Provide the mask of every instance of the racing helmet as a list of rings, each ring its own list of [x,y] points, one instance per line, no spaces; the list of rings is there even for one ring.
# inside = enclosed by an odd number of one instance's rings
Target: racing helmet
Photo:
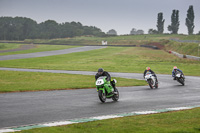
[[[177,66],[174,66],[173,68],[174,70],[178,69]]]
[[[98,74],[101,75],[102,75],[104,71],[103,68],[99,68],[98,70]]]
[[[149,71],[150,69],[150,67],[146,67],[146,70]]]

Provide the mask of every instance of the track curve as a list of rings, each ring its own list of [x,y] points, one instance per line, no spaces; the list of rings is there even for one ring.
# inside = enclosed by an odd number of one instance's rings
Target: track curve
[[[56,121],[67,120],[78,118],[91,117],[103,115],[117,114],[120,113],[138,111],[175,107],[196,105],[200,105],[200,77],[186,76],[186,85],[182,87],[179,83],[172,80],[171,75],[164,75],[158,74],[159,88],[151,90],[148,86],[132,87],[118,87],[120,94],[120,98],[118,102],[113,102],[112,100],[108,100],[103,104],[98,100],[96,89],[65,90],[51,91],[30,92],[16,93],[8,93],[0,94],[0,128],[25,125],[39,123]],[[142,79],[142,74],[132,73],[116,73],[112,72],[110,76],[116,77],[133,78]],[[57,73],[68,73],[77,74],[92,75],[96,72],[84,71],[65,71],[51,70]],[[28,69],[23,69],[23,71],[35,71]],[[50,72],[45,70],[39,70],[45,72]],[[7,68],[0,68],[5,70]]]

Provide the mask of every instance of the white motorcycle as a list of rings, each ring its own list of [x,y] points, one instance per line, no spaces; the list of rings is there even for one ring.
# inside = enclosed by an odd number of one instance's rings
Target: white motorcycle
[[[158,88],[158,83],[156,81],[156,77],[154,76],[149,72],[147,72],[145,76],[145,79],[148,83],[151,89],[155,88],[153,87]]]

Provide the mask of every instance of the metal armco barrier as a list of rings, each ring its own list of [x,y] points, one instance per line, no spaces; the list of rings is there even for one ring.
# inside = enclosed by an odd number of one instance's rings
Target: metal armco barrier
[[[188,55],[179,54],[179,53],[173,51],[169,51],[169,53],[171,53],[181,58],[186,58],[200,61],[200,57]]]

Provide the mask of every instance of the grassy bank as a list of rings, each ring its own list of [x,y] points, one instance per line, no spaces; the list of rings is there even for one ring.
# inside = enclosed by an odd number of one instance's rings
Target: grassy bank
[[[85,44],[96,45],[100,45],[102,44],[102,40],[106,40],[108,43],[108,45],[137,45],[144,44],[148,43],[152,41],[158,41],[162,39],[168,39],[173,36],[169,36],[171,37],[164,35],[166,36],[160,35],[129,35],[125,36],[121,36],[105,37],[100,37],[86,36],[70,38],[50,39],[52,40],[38,39],[31,40],[29,39],[25,40],[25,42],[32,43],[45,43],[62,44]]]
[[[151,42],[159,42],[163,40],[168,40],[172,38],[174,38],[182,40],[200,40],[200,35],[189,35],[191,36],[185,35],[180,35],[168,34],[162,35],[157,34],[153,35],[126,35],[107,37],[101,37],[87,36],[68,38],[64,38],[47,40],[43,39],[26,39],[25,42],[32,43],[45,43],[64,44],[90,44],[101,45],[102,40],[106,40],[110,45],[136,45],[145,44]]]
[[[151,67],[156,73],[165,74],[171,74],[173,66],[177,66],[179,68],[183,71],[185,75],[189,75],[200,76],[200,73],[198,73],[200,66],[200,62],[186,59],[181,59],[173,55],[161,50],[154,50],[146,48],[134,47],[108,47],[103,49],[95,50],[84,52],[74,53],[63,55],[52,56],[35,58],[25,59],[10,60],[0,61],[0,67],[26,68],[41,69],[69,70],[93,71],[97,71],[97,69],[101,67],[110,72],[122,72],[139,73],[143,73],[147,66]]]
[[[183,43],[172,41],[167,42],[169,43],[162,44],[165,46],[165,50],[171,51],[175,51],[181,54],[188,55],[198,56],[198,50],[199,44],[197,43]]]
[[[132,132],[137,133],[199,133],[200,131],[200,108],[195,108],[195,109],[180,111],[156,114],[146,115],[132,116],[120,118],[111,119],[98,121],[89,122],[85,123],[75,124],[64,126],[52,127],[40,128],[28,130],[21,131],[21,133],[67,133],[65,132],[74,133],[106,133],[128,133]]]
[[[158,44],[162,44],[165,48],[165,50],[173,50],[182,54],[186,54],[195,56],[199,55],[197,53],[198,45],[195,43],[179,43],[175,41],[169,41],[170,39],[189,40],[199,40],[200,42],[200,35],[184,35],[166,34],[162,35],[156,34],[154,35],[123,35],[119,36],[103,37],[84,36],[80,37],[69,38],[51,39],[52,40],[36,39],[32,40],[28,39],[24,41],[30,43],[43,43],[62,44],[82,44],[97,45],[101,45],[102,40],[106,40],[108,43],[108,45],[138,45],[136,46],[143,45],[147,45],[151,44],[151,45],[156,43]]]
[[[23,44],[10,43],[0,43],[0,51],[3,50],[15,49],[21,46]]]
[[[0,69],[0,92],[12,92],[29,91],[33,91],[52,90],[71,89],[91,88],[95,88],[95,80],[94,76],[81,75],[63,74],[46,73],[32,72],[27,72],[7,71],[1,71]],[[146,85],[146,82],[144,81],[132,79],[118,78],[114,78],[118,80],[117,86],[135,86]]]
[[[48,51],[57,50],[66,49],[76,47],[78,46],[59,45],[39,45],[35,44],[35,48],[24,50],[19,51],[11,52],[0,53],[0,57],[1,55],[5,55],[20,54],[32,53],[39,52]],[[0,48],[0,50],[6,50],[18,48],[23,45],[25,44],[15,44],[11,43],[5,44],[0,43],[0,47],[1,46],[7,47],[3,49]]]

